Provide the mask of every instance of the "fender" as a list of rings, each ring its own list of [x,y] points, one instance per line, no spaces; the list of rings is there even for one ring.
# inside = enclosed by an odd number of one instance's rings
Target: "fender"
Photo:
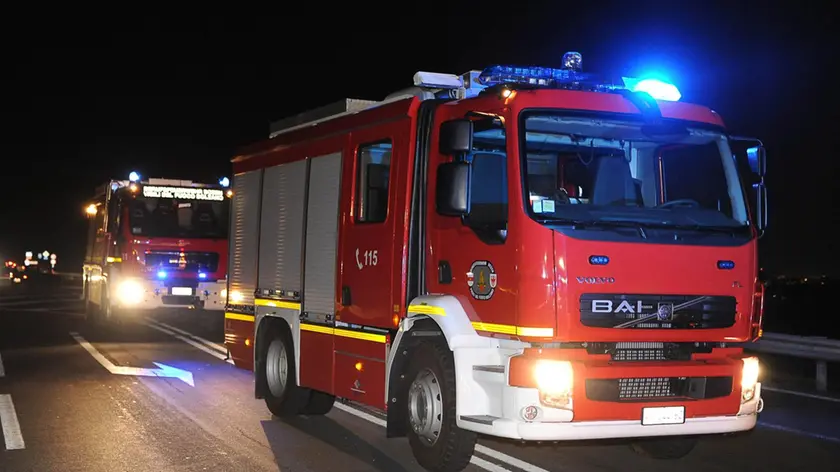
[[[253,362],[255,378],[255,398],[263,398],[264,370],[261,363],[262,359],[258,358],[264,343],[267,330],[271,327],[270,325],[277,322],[284,322],[290,331],[293,343],[294,350],[295,366],[300,366],[300,303],[263,299],[255,299],[255,320]],[[295,380],[296,385],[300,385],[300,371],[299,367],[295,369],[296,376]]]
[[[446,343],[455,358],[457,400],[459,407],[473,401],[473,408],[466,408],[468,414],[472,409],[485,410],[490,408],[486,398],[466,398],[473,394],[480,394],[484,390],[476,385],[471,372],[474,365],[487,364],[498,365],[502,360],[502,343],[499,339],[478,335],[471,322],[479,319],[469,302],[452,295],[425,295],[413,299],[409,305],[407,317],[402,321],[395,337],[386,362],[386,391],[387,418],[386,433],[387,437],[405,436],[405,410],[400,402],[410,381],[402,376],[412,348],[415,343],[435,337]],[[504,348],[509,349],[512,343],[506,340]],[[524,343],[512,342],[518,347]]]

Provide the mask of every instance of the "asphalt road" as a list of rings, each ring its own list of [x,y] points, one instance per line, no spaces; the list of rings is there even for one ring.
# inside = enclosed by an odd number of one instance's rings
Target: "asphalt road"
[[[0,414],[3,426],[0,435],[0,471],[242,471],[378,471],[387,472],[420,471],[405,439],[386,440],[381,418],[343,404],[324,417],[303,417],[288,421],[273,419],[262,402],[253,398],[252,375],[225,361],[220,320],[197,321],[194,315],[143,320],[114,329],[93,328],[85,324],[77,290],[69,287],[36,290],[0,285]],[[765,392],[766,406],[758,428],[750,434],[706,439],[690,456],[678,461],[658,461],[639,456],[622,444],[525,445],[483,438],[469,472],[542,471],[621,472],[640,470],[661,472],[761,471],[840,470],[840,403],[775,392]]]

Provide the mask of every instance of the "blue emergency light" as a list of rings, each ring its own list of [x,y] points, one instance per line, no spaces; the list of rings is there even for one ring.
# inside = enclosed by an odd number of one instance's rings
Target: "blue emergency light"
[[[129,175],[129,180],[132,182],[136,182],[140,180],[140,176],[136,171],[132,171]]]
[[[648,94],[654,99],[666,101],[679,101],[681,97],[681,93],[675,85],[654,78],[642,79],[622,77],[626,88],[634,92],[644,92]]]
[[[157,273],[157,277],[160,279],[164,279],[167,277],[167,273],[164,271],[158,271]]]
[[[219,181],[219,183],[221,186],[226,188],[229,187],[230,183],[230,181],[228,177],[222,177]]]
[[[199,273],[198,276],[200,279],[205,279],[207,278],[207,274],[205,273]]]
[[[601,92],[616,92],[622,90],[627,90],[646,93],[656,100],[669,101],[680,101],[681,93],[675,85],[659,79],[642,77],[622,77],[622,84],[600,80],[596,75],[582,72],[582,56],[576,52],[568,52],[563,57],[563,68],[535,67],[526,67],[510,65],[496,65],[486,68],[478,75],[477,80],[480,85],[484,87],[512,84],[543,88],[580,89]]]

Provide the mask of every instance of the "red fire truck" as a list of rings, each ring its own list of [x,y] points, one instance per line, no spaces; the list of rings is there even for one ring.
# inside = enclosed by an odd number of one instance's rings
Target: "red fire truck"
[[[757,358],[746,355],[741,344],[761,336],[763,292],[757,277],[757,239],[766,227],[765,152],[760,141],[729,136],[719,115],[707,107],[680,102],[679,90],[668,82],[638,77],[607,81],[581,71],[578,53],[564,55],[563,68],[496,66],[459,75],[418,72],[413,87],[376,102],[350,100],[275,124],[270,139],[252,146],[234,158],[231,249],[224,339],[237,365],[255,372],[255,393],[275,415],[324,414],[340,399],[380,410],[387,419],[387,437],[407,436],[417,461],[429,471],[457,471],[469,464],[478,434],[529,441],[627,438],[637,451],[664,459],[689,454],[699,436],[752,430],[762,407]],[[749,156],[732,152],[738,142],[751,146]]]
[[[229,179],[223,177],[218,184],[202,184],[189,181],[165,179],[149,179],[144,182],[136,172],[132,172],[127,180],[112,180],[98,189],[96,196],[85,209],[89,220],[89,231],[83,277],[83,296],[90,319],[120,320],[132,313],[167,308],[195,308],[209,310],[223,310],[225,303],[230,196]]]

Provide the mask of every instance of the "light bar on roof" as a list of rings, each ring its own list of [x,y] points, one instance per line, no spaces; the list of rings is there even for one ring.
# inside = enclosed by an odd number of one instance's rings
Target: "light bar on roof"
[[[224,201],[224,193],[221,189],[205,188],[183,187],[148,186],[143,186],[143,196],[150,198],[165,198],[185,200]]]

